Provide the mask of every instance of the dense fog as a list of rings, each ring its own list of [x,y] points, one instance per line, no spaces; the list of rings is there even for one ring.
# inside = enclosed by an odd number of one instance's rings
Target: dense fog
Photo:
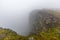
[[[31,27],[29,23],[30,23],[29,19],[30,21],[30,15],[31,17],[30,13],[34,10],[39,9],[60,9],[60,1],[58,0],[0,0],[0,27],[7,28],[9,28],[15,31],[19,34],[24,35],[28,35],[30,33]]]

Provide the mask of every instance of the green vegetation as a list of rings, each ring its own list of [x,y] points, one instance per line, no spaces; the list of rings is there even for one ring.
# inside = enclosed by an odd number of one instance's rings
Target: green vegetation
[[[6,28],[2,29],[4,28],[0,28],[0,40],[27,40],[27,37],[26,37],[19,35],[15,32],[9,29],[4,29]]]
[[[53,29],[50,28],[46,31],[39,32],[38,35],[31,35],[30,38],[34,37],[33,38],[33,40],[60,40],[60,28],[58,26],[57,28],[53,28]]]

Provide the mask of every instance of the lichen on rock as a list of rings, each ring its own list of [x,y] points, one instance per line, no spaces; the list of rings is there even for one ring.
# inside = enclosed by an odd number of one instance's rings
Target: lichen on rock
[[[31,38],[32,36],[34,39],[32,40],[60,40],[60,16],[57,15],[58,13],[60,15],[60,12],[53,10],[39,10],[39,11],[35,13],[37,14],[35,20],[32,22],[33,24],[34,29],[33,34],[32,33],[29,37]]]

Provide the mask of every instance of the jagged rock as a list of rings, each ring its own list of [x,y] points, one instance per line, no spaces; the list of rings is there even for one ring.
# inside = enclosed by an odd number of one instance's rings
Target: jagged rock
[[[60,12],[59,12],[55,10],[48,10],[42,9],[44,10],[36,10],[31,13],[34,14],[35,12],[35,15],[31,16],[32,20],[31,21],[33,22],[30,22],[34,25],[32,27],[34,28],[31,30],[33,30],[32,34],[29,35],[29,40],[60,40],[60,15],[59,17],[60,13]]]
[[[34,12],[32,12],[33,15],[35,13],[35,15],[32,16],[32,24],[34,25],[32,27],[33,27],[33,33],[35,33],[35,34],[42,31],[46,31],[48,28],[54,28],[54,27],[57,27],[58,24],[60,25],[60,18],[57,16],[55,14],[59,12],[57,12],[53,10],[45,10],[44,8],[43,10],[35,10]],[[56,12],[56,13],[55,12]],[[55,14],[54,13],[55,13]]]

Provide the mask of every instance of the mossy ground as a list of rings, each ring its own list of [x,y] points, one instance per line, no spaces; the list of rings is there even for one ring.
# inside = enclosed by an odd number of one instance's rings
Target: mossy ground
[[[34,39],[32,40],[60,40],[60,27],[55,27],[57,28],[50,28],[46,31],[39,32],[38,35],[34,35],[34,34],[29,37]]]
[[[0,40],[27,40],[27,37],[20,35],[19,35],[15,32],[9,29],[1,28],[0,31]]]

